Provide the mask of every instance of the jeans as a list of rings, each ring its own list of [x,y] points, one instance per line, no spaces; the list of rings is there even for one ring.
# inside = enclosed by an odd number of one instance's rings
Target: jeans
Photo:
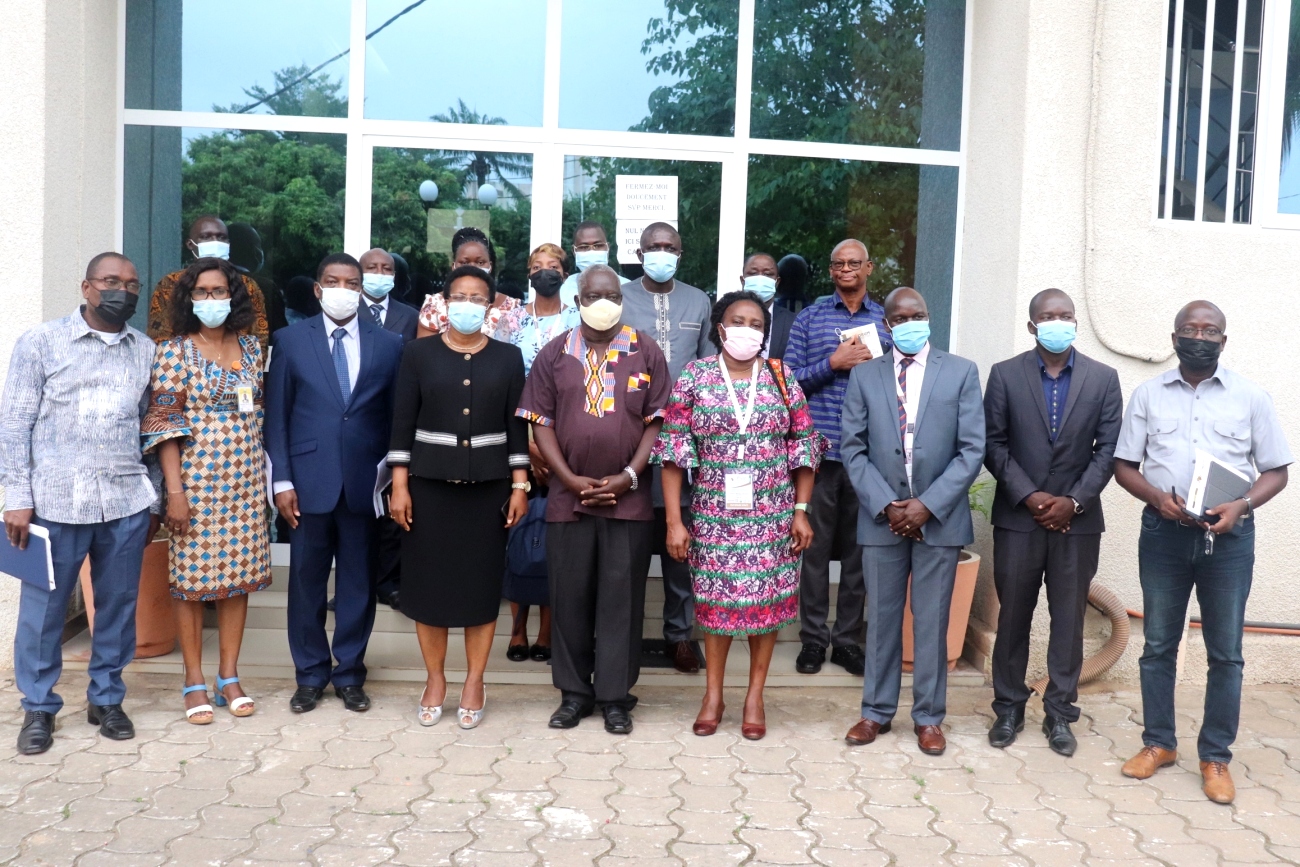
[[[1215,537],[1212,554],[1205,554],[1205,531],[1161,518],[1151,507],[1143,511],[1139,553],[1139,572],[1143,594],[1145,645],[1140,661],[1144,721],[1143,744],[1173,750],[1177,746],[1174,696],[1177,658],[1191,592],[1196,589],[1209,665],[1202,726],[1198,740],[1198,754],[1201,761],[1229,762],[1238,727],[1243,665],[1242,646],[1245,606],[1251,588],[1255,546],[1253,518],[1243,521],[1236,532]]]

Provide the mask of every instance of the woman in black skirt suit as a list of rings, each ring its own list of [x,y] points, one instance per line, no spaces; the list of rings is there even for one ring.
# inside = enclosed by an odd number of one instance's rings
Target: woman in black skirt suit
[[[417,711],[420,724],[433,725],[440,719],[447,690],[444,668],[449,628],[464,627],[468,671],[456,719],[461,728],[474,728],[482,719],[486,696],[483,680],[498,617],[508,529],[523,518],[527,510],[529,453],[526,423],[514,415],[526,379],[521,353],[515,346],[489,338],[480,332],[484,317],[496,294],[492,278],[475,267],[463,267],[453,270],[444,286],[450,326],[443,334],[407,343],[398,379],[389,462],[393,474],[390,513],[404,530],[400,592],[402,612],[416,621],[417,634],[429,677]]]

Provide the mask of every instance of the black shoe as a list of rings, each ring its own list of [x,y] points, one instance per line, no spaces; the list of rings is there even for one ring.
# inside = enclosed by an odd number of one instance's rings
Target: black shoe
[[[1077,742],[1070,728],[1070,724],[1066,719],[1047,716],[1043,719],[1042,730],[1048,741],[1050,748],[1055,752],[1065,757],[1071,757],[1077,749]]]
[[[620,705],[604,705],[603,710],[605,731],[612,734],[629,734],[633,728],[632,720],[627,709]]]
[[[585,705],[575,700],[565,699],[552,715],[548,723],[549,728],[564,729],[570,729],[578,726],[580,720],[591,715],[594,709],[592,705]]]
[[[804,643],[801,650],[796,659],[796,669],[799,673],[814,674],[820,671],[825,660],[826,648],[816,644]]]
[[[850,674],[856,676],[863,676],[865,668],[865,655],[863,650],[856,644],[833,647],[829,661],[842,667]]]
[[[400,610],[400,604],[399,591],[395,589],[392,590],[377,592],[376,597],[378,601],[388,606],[394,610]]]
[[[328,611],[336,611],[336,597],[330,597],[328,601],[326,606]]]
[[[998,715],[988,734],[988,738],[990,745],[996,748],[1003,749],[1015,743],[1017,733],[1024,729],[1024,709],[1020,709]]]
[[[335,694],[344,701],[345,708],[350,711],[359,712],[364,712],[370,709],[372,703],[361,685],[357,685],[351,686],[335,686]]]
[[[290,710],[295,713],[306,713],[315,709],[323,693],[322,688],[303,685],[299,685],[290,701]]]
[[[87,713],[87,721],[93,725],[99,725],[101,734],[105,737],[115,740],[125,740],[135,738],[134,726],[119,704],[99,706],[88,702]]]
[[[520,662],[529,659],[529,646],[526,644],[510,644],[507,649],[507,659],[513,662]]]
[[[55,723],[55,714],[42,711],[27,711],[17,741],[17,748],[19,753],[25,755],[34,755],[43,753],[51,747],[53,742],[52,734]]]
[[[533,644],[529,652],[529,656],[532,660],[543,662],[549,661],[552,657],[552,651],[549,645]]]

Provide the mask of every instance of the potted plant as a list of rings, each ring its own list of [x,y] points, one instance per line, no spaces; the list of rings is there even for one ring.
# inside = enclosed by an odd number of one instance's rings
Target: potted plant
[[[959,556],[951,601],[947,637],[947,657],[949,671],[954,669],[963,652],[970,611],[975,593],[981,557],[974,551],[963,549]],[[997,482],[989,475],[982,472],[968,491],[968,504],[971,511],[983,515],[986,520],[991,520],[991,509]],[[909,577],[909,585],[904,611],[902,645],[902,656],[904,669],[910,671],[914,660],[913,637],[913,620],[910,602],[911,592]]]

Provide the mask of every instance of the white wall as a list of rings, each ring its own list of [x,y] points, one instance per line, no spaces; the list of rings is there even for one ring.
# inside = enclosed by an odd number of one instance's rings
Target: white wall
[[[1114,0],[1067,4],[1046,0],[976,0],[961,306],[964,321],[957,350],[975,359],[986,374],[989,365],[1033,345],[1024,325],[1031,295],[1053,285],[1074,296],[1081,321],[1079,349],[1119,369],[1126,400],[1136,385],[1172,366],[1169,337],[1175,311],[1189,300],[1208,297],[1226,311],[1231,337],[1223,362],[1271,391],[1294,450],[1300,448],[1300,393],[1290,385],[1291,327],[1300,306],[1300,232],[1156,220],[1164,71],[1162,62],[1167,10],[1165,2],[1121,3]],[[1257,561],[1247,619],[1300,623],[1300,594],[1295,594],[1289,557],[1300,534],[1297,494],[1291,489],[1259,512]],[[1141,505],[1113,484],[1103,497],[1108,526],[1097,580],[1116,590],[1129,608],[1142,609],[1136,551]],[[1300,681],[1300,639],[1246,635],[1246,678],[1253,681]],[[996,597],[985,573],[972,615],[987,624],[996,622]],[[1134,624],[1137,637],[1113,674],[1136,680],[1141,623]],[[1204,680],[1203,654],[1189,657],[1188,679]],[[1032,665],[1040,667],[1044,648],[1039,640]]]

